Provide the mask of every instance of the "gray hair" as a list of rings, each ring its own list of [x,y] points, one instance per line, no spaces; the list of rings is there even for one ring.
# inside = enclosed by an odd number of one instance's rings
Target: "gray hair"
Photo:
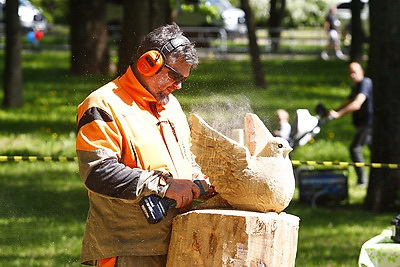
[[[154,49],[162,50],[160,49],[171,40],[172,40],[184,35],[182,31],[176,23],[171,24],[167,25],[157,28],[148,34],[146,36],[139,47],[135,56],[135,63],[140,56],[149,50]],[[197,52],[193,43],[189,43],[178,46],[172,52],[166,55],[166,60],[171,63],[180,62],[184,62],[189,65],[193,67],[197,66],[199,62]]]

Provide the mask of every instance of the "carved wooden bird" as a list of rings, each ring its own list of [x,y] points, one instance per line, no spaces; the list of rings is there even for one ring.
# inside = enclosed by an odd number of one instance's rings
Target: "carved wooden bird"
[[[246,141],[250,149],[225,136],[209,126],[202,118],[193,114],[191,118],[192,128],[192,151],[195,155],[197,163],[202,167],[202,171],[207,175],[222,199],[226,200],[231,206],[238,209],[263,212],[274,211],[279,213],[287,207],[292,199],[295,187],[295,183],[292,165],[288,155],[292,149],[285,139],[273,136],[255,114],[246,114]]]

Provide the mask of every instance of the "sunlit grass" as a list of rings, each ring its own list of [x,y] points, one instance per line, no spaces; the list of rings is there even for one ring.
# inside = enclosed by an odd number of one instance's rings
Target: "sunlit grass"
[[[350,266],[357,266],[357,261],[361,246],[366,240],[373,236],[380,234],[384,229],[389,227],[394,215],[387,214],[376,214],[363,211],[358,205],[335,207],[321,207],[314,209],[304,204],[295,203],[286,211],[301,217],[299,236],[298,254],[297,255],[296,266],[341,266],[345,267]]]

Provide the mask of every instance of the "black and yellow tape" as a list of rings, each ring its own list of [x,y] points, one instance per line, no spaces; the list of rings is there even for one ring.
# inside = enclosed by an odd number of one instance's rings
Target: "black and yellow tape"
[[[59,156],[61,157],[47,156],[0,156],[0,162],[18,162],[22,161],[35,162],[39,161],[50,162],[70,162],[77,161],[77,157],[67,157]]]
[[[351,162],[346,162],[326,161],[308,161],[292,160],[292,164],[295,165],[313,165],[334,166],[345,167],[350,166],[361,167],[382,168],[386,168],[395,169],[399,168],[400,164],[390,163],[371,163]]]
[[[346,167],[351,166],[360,167],[383,168],[396,169],[400,167],[400,164],[390,163],[372,163],[350,162],[328,161],[313,161],[309,160],[305,161],[297,160],[290,160],[294,166],[305,165],[312,165],[333,166]],[[20,161],[35,162],[39,161],[48,162],[76,162],[78,161],[77,157],[67,157],[61,156],[57,157],[53,156],[0,156],[0,162],[22,162]]]

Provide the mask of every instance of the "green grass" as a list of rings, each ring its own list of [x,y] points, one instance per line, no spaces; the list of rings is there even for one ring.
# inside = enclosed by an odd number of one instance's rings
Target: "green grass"
[[[344,267],[353,266],[357,266],[357,261],[361,246],[365,241],[373,236],[381,233],[383,229],[389,225],[394,216],[389,214],[379,214],[369,213],[360,209],[358,205],[354,205],[346,207],[337,207],[312,209],[306,206],[295,203],[286,212],[296,215],[300,217],[300,225],[296,266],[325,266],[323,267],[340,266]]]
[[[0,162],[0,266],[78,266],[81,241],[88,206],[85,190],[78,176],[76,163],[42,162]],[[308,108],[313,115],[316,103],[323,102],[329,107],[338,107],[349,92],[346,63],[339,61],[323,61],[315,59],[295,60],[268,59],[264,61],[268,89],[261,89],[254,86],[250,61],[217,61],[203,60],[197,69],[193,71],[184,88],[175,94],[181,102],[186,113],[197,112],[222,131],[235,127],[243,127],[243,115],[247,112],[254,112],[263,120],[269,129],[273,129],[273,112],[278,108],[286,108],[292,116],[297,108]],[[92,91],[114,77],[87,76],[79,77],[69,74],[69,52],[48,52],[34,53],[27,52],[23,53],[23,68],[25,104],[20,108],[0,109],[0,155],[74,156],[75,124],[76,106]],[[366,189],[355,187],[355,175],[353,169],[349,167],[349,180],[350,194],[349,205],[312,207],[298,202],[298,193],[286,211],[301,218],[296,266],[355,266],[362,243],[386,228],[395,214],[376,214],[364,211],[361,207]],[[347,116],[340,120],[328,122],[311,142],[291,152],[291,158],[299,160],[330,160],[349,161],[348,149],[349,141],[354,131],[350,122],[351,117]],[[0,51],[0,60],[4,61],[3,55]],[[0,92],[0,101],[4,93]],[[365,151],[367,159],[369,154]]]
[[[85,213],[88,207],[86,196],[76,172],[77,163],[50,163],[46,162],[34,163],[22,163],[2,163],[0,170],[1,185],[0,190],[0,219],[1,239],[0,266],[78,266],[77,259],[80,252],[80,244],[84,227]]]

